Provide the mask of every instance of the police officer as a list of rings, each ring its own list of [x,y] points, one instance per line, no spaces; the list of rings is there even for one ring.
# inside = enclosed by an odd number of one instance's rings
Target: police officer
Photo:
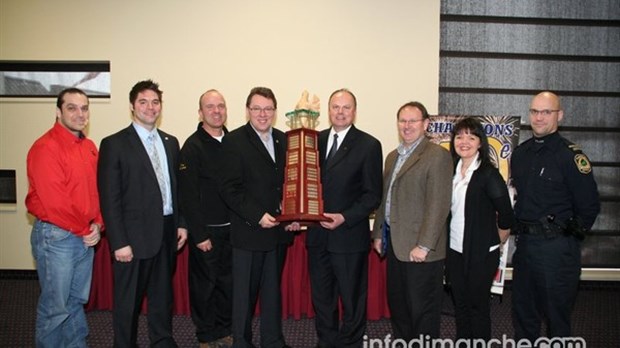
[[[189,289],[191,317],[196,329],[196,335],[201,347],[229,347],[233,344],[231,333],[232,299],[232,248],[230,242],[230,221],[228,209],[219,194],[219,174],[221,170],[221,142],[227,131],[225,124],[227,117],[227,109],[225,99],[217,90],[211,89],[202,94],[199,100],[199,110],[200,122],[196,131],[188,138],[180,152],[179,185],[182,213],[189,227],[189,266]]]
[[[563,117],[559,96],[547,91],[538,94],[531,101],[529,115],[533,137],[516,148],[512,156],[511,171],[513,184],[517,192],[515,212],[518,221],[515,229],[516,237],[516,251],[513,257],[513,282],[512,305],[514,330],[516,339],[527,338],[533,343],[540,335],[542,317],[547,319],[549,337],[569,337],[571,333],[570,316],[577,292],[581,268],[580,240],[593,224],[600,209],[597,187],[589,160],[578,147],[557,133],[558,123]]]

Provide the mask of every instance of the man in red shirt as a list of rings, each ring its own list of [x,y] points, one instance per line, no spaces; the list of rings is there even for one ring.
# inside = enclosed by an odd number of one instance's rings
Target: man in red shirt
[[[98,243],[103,222],[99,206],[96,176],[98,152],[93,142],[85,137],[83,131],[89,122],[89,99],[83,91],[75,88],[62,90],[57,99],[56,120],[54,126],[33,144],[27,156],[27,170],[29,189],[26,199],[27,210],[35,217],[31,238],[32,252],[37,265],[37,270],[41,291],[37,308],[36,329],[36,347],[87,347],[88,328],[83,306],[88,300],[90,288],[94,252],[92,247]]]

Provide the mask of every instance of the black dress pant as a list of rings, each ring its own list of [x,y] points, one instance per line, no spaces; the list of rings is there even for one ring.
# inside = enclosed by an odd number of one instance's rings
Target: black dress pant
[[[363,338],[366,328],[366,319],[368,280],[368,251],[353,253],[333,253],[328,251],[323,247],[308,247],[308,263],[311,285],[313,306],[316,314],[315,323],[320,347],[361,347]],[[342,322],[340,326],[338,302],[340,298],[343,307]]]
[[[260,295],[260,346],[267,348],[281,348],[286,346],[282,332],[282,311],[281,276],[288,246],[284,244],[278,244],[272,251],[252,251],[233,247],[233,306],[232,321],[233,347],[252,347],[252,330],[251,323],[257,301]]]
[[[443,293],[443,276],[444,260],[418,263],[401,261],[396,258],[392,248],[388,248],[387,267],[387,295],[391,316],[391,321],[394,337],[403,339],[407,342],[427,335],[431,338],[438,338],[440,334],[440,321]]]
[[[191,232],[188,239],[189,257],[188,268],[191,317],[196,329],[196,335],[199,342],[211,342],[231,334],[232,307],[232,249],[230,243],[230,226],[220,226],[216,227],[208,227],[210,231],[210,240],[213,247],[210,251],[204,252],[196,246],[199,242],[194,239]]]
[[[548,337],[571,337],[571,324],[570,319],[573,307],[576,299],[581,268],[581,261],[580,242],[572,236],[517,235],[516,250],[512,260],[513,266],[512,297],[513,323],[516,339],[526,338],[533,342],[541,335],[541,325],[543,318],[547,319]]]
[[[165,217],[164,238],[159,251],[154,257],[146,259],[134,259],[129,262],[123,262],[113,261],[114,294],[113,317],[114,347],[121,348],[137,347],[137,336],[138,320],[143,299],[147,296],[147,317],[149,338],[151,347],[178,347],[173,339],[172,324],[173,292],[172,279],[176,263],[176,236],[174,222],[172,217]]]
[[[448,279],[451,284],[452,296],[455,308],[456,330],[457,338],[480,338],[489,340],[491,336],[490,301],[490,290],[499,262],[499,249],[489,252],[480,264],[468,264],[467,269],[463,254],[449,248],[446,264]]]

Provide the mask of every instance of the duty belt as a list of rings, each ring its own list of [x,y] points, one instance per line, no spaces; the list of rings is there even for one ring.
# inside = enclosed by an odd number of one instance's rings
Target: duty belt
[[[567,234],[563,228],[556,224],[544,222],[530,222],[518,220],[515,229],[516,234],[533,235],[543,235],[549,237],[553,237]]]

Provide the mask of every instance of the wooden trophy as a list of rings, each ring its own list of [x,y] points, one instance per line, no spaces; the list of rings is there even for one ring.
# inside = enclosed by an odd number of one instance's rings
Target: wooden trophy
[[[305,90],[295,110],[286,114],[291,130],[287,132],[287,147],[285,173],[283,191],[282,214],[275,219],[279,221],[292,221],[299,222],[303,227],[322,221],[330,221],[323,214],[322,188],[320,179],[321,175],[319,164],[318,143],[318,132],[314,129],[318,124],[318,119],[320,107],[318,99],[315,95],[312,105],[308,101],[308,94]]]

